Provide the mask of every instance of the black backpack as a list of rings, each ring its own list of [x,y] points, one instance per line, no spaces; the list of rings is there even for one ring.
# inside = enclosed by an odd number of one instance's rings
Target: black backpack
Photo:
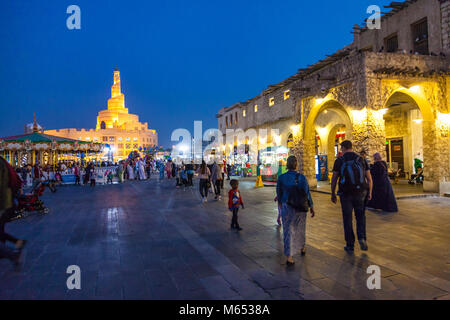
[[[340,172],[340,184],[342,191],[347,192],[360,192],[364,191],[366,187],[365,180],[365,176],[363,160],[360,156],[352,160],[346,161],[344,157],[341,157],[342,164]]]
[[[299,175],[297,172],[295,180],[295,185],[290,188],[289,193],[287,204],[298,212],[308,212],[309,208],[309,204],[308,199],[306,192],[303,188],[298,185],[298,181]]]

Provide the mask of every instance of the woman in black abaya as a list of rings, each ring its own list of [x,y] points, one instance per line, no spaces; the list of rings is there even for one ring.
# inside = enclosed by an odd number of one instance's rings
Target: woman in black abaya
[[[389,179],[387,168],[387,163],[383,161],[379,153],[375,153],[373,157],[374,157],[374,163],[370,169],[373,181],[373,186],[372,199],[367,203],[367,207],[375,209],[380,209],[386,212],[397,212],[398,210],[396,199],[393,190],[391,183]]]

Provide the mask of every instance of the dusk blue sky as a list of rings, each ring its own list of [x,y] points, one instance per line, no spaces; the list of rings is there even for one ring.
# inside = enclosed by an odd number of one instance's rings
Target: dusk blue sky
[[[297,69],[317,61],[352,42],[352,26],[367,17],[366,8],[374,3],[382,7],[391,1],[358,0],[336,1],[265,0],[253,1],[233,0],[223,1],[203,0],[141,1],[95,0],[53,1],[1,0],[0,8],[0,137],[23,133],[24,124],[32,122],[34,111],[37,115],[38,122],[47,129],[68,128],[95,128],[97,112],[105,108],[113,79],[113,69],[119,66],[126,106],[159,133],[160,145],[171,146],[170,133],[177,128],[186,128],[193,132],[193,120],[202,120],[204,130],[217,126],[216,114],[219,109],[258,95],[263,89],[296,73]],[[71,3],[81,7],[81,30],[68,30],[66,26],[66,9]]]

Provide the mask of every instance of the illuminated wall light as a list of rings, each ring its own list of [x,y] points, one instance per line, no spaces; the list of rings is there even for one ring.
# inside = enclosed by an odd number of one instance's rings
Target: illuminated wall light
[[[442,113],[438,112],[437,118],[439,122],[443,122],[442,123],[450,126],[450,113]]]
[[[415,123],[420,124],[423,122],[423,119],[417,119],[413,120]]]
[[[294,125],[292,126],[291,127],[291,131],[292,129],[293,136],[298,136],[300,129],[300,125]]]
[[[412,92],[417,93],[421,92],[421,86],[419,85],[415,85],[411,87],[408,89]]]
[[[246,110],[243,110],[243,117],[246,117]]]
[[[331,99],[329,98],[331,97],[327,96],[324,98],[316,98],[315,100],[315,104],[318,105],[322,104],[327,101]]]
[[[319,134],[319,136],[323,137],[326,136],[326,135],[328,132],[327,128],[323,127],[325,128],[318,128],[317,130]]]
[[[361,110],[353,110],[351,111],[353,119],[354,122],[359,123],[364,121],[367,120],[367,109],[365,108]]]
[[[326,110],[325,109],[324,114],[327,114],[328,112],[328,110]]]
[[[254,111],[255,113],[258,112],[258,105],[254,105]]]
[[[269,99],[269,104],[270,108],[272,106],[274,106],[275,102],[275,101],[274,97],[273,97]]]

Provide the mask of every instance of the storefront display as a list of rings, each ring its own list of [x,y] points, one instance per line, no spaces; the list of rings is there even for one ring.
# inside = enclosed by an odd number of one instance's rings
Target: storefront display
[[[260,151],[259,155],[260,171],[261,176],[264,184],[272,184],[277,182],[278,176],[286,171],[286,163],[288,155],[288,149],[283,146],[277,146],[275,147],[269,147]]]

